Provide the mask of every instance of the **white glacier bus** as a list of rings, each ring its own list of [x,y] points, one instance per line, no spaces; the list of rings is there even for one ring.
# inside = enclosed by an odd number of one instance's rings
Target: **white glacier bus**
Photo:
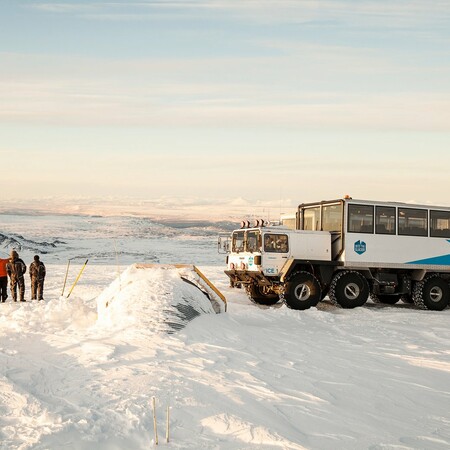
[[[374,301],[393,304],[401,299],[406,302],[413,302],[422,309],[442,310],[450,304],[450,207],[445,207],[388,202],[358,200],[347,198],[299,205],[296,215],[292,215],[280,226],[264,226],[260,222],[254,228],[247,225],[231,233],[231,242],[219,241],[223,248],[228,248],[226,273],[233,285],[244,285],[251,299],[260,304],[275,304],[281,297],[290,308],[302,310],[314,306],[328,294],[331,301],[345,308],[351,308],[363,305],[370,295]]]

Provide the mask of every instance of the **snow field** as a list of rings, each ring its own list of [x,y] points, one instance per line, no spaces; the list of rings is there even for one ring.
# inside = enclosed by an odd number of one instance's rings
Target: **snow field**
[[[242,290],[229,288],[222,266],[199,267],[228,298],[228,312],[224,314],[201,314],[177,332],[168,334],[157,327],[165,317],[158,308],[183,295],[196,295],[188,284],[154,273],[151,281],[142,279],[131,267],[120,273],[121,288],[117,294],[117,266],[88,266],[69,299],[60,298],[66,266],[49,263],[44,302],[6,303],[0,306],[0,449],[149,449],[153,444],[152,396],[156,397],[160,447],[187,449],[444,449],[450,448],[450,350],[449,309],[441,312],[420,311],[403,304],[387,307],[372,304],[353,310],[341,310],[325,302],[308,311],[291,311],[281,304],[271,308],[257,306],[249,301]],[[171,443],[164,443],[166,405],[171,410]],[[108,315],[100,306],[110,301]]]

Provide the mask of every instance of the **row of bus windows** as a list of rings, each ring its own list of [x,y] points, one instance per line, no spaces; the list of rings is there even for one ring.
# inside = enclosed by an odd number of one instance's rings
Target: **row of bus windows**
[[[373,233],[390,235],[421,236],[428,237],[428,227],[430,237],[439,237],[450,238],[450,211],[441,211],[429,210],[430,220],[428,222],[428,210],[423,209],[405,208],[399,208],[383,206],[374,206],[364,205],[348,204],[348,231],[360,233]]]

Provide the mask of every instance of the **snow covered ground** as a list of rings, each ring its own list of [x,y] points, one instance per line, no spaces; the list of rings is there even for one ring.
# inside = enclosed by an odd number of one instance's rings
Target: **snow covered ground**
[[[6,253],[14,241],[28,265],[34,253],[39,252],[48,269],[44,302],[8,303],[0,304],[0,449],[146,449],[154,447],[152,400],[155,396],[160,447],[191,449],[450,449],[450,309],[441,312],[419,311],[408,305],[383,306],[370,304],[354,310],[341,310],[324,301],[316,308],[298,313],[280,305],[268,308],[251,304],[242,290],[229,288],[223,269],[223,257],[216,253],[214,228],[204,227],[185,228],[158,225],[142,219],[108,218],[1,216],[2,249]],[[195,262],[228,298],[228,312],[223,314],[203,313],[172,335],[157,327],[159,306],[181,294],[176,279],[166,279],[155,271],[142,289],[126,291],[126,287],[136,282],[136,273],[127,267],[134,262]],[[87,256],[90,261],[69,299],[61,296],[68,258],[76,257],[70,265],[66,294]],[[127,306],[108,319],[97,306],[115,294]],[[170,443],[165,442],[166,406],[170,406]]]

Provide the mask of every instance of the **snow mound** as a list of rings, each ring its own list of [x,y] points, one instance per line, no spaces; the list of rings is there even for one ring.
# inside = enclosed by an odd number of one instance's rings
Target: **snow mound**
[[[171,266],[162,266],[151,268],[142,268],[135,264],[129,267],[101,293],[97,299],[98,325],[123,329],[129,328],[134,330],[138,329],[144,332],[151,331],[172,333],[182,328],[190,321],[202,314],[215,314],[217,310],[206,292],[200,289],[189,270],[179,270]]]

